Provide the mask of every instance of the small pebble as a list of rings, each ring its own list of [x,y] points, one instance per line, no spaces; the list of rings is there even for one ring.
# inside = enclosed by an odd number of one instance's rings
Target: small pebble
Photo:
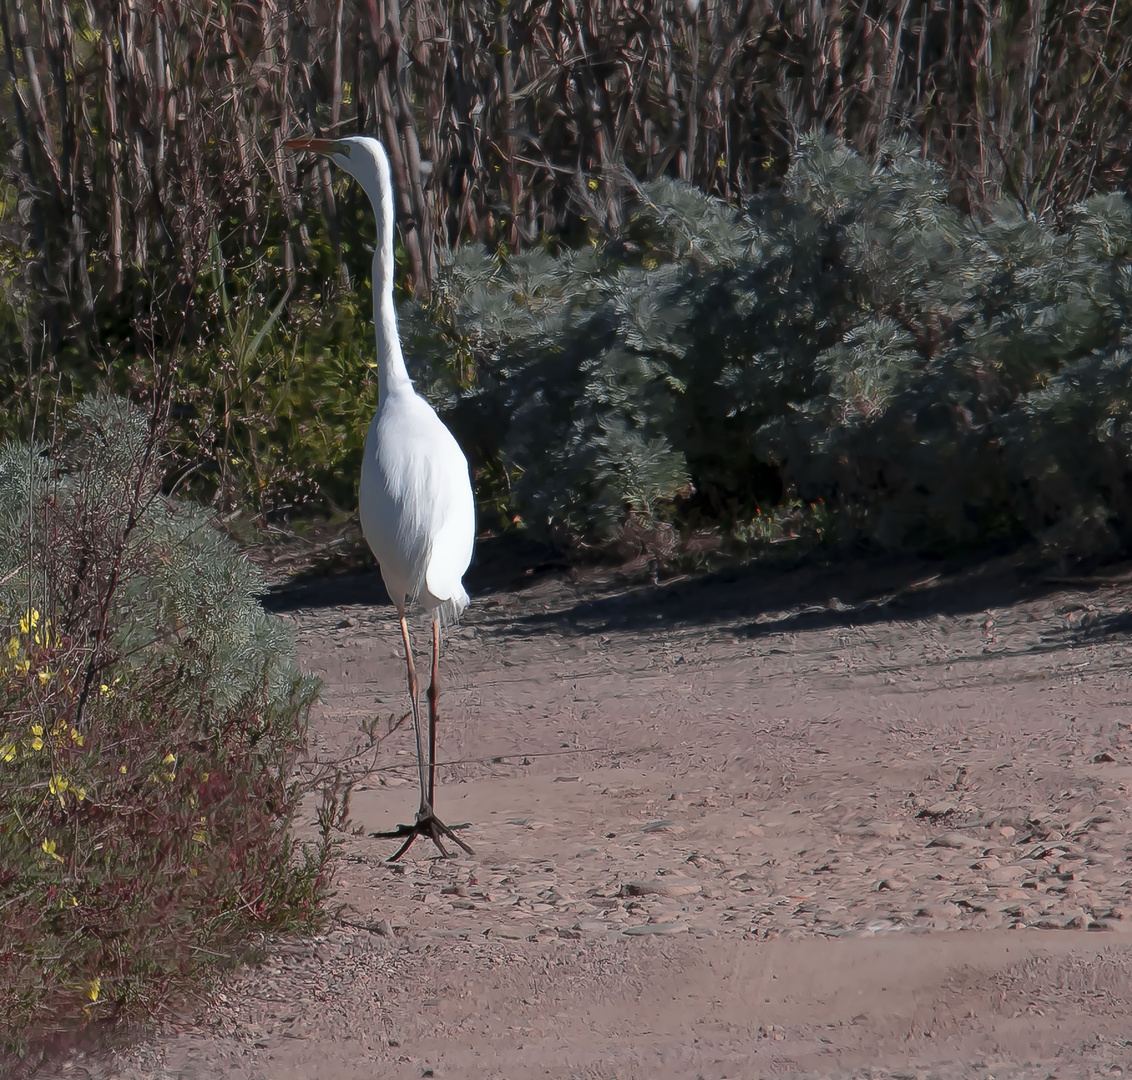
[[[656,880],[627,882],[622,887],[622,895],[633,896],[641,896],[654,895],[671,898],[693,895],[701,892],[701,887],[698,883],[682,879],[670,880]]]
[[[685,932],[689,929],[686,924],[670,922],[668,923],[644,924],[628,927],[623,930],[623,934],[633,936],[660,935],[671,935]]]

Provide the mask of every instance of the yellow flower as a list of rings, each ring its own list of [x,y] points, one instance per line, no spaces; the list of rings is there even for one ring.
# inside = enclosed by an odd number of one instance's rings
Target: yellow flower
[[[12,637],[9,642],[6,650],[8,659],[14,659],[19,654],[20,648],[19,642],[16,637]]]
[[[65,801],[64,796],[70,785],[66,779],[60,775],[54,775],[49,783],[49,788],[50,792],[59,798],[61,805],[65,805]]]
[[[29,611],[27,615],[20,620],[20,629],[24,634],[28,633],[38,625],[40,617],[38,610],[33,608]]]
[[[29,729],[30,733],[36,736],[42,736],[44,732],[43,726],[39,724],[32,724]]]
[[[174,754],[170,752],[163,758],[163,764],[170,765],[175,764],[176,759]]]
[[[84,742],[84,738],[73,726],[70,730],[70,738],[79,746],[83,746]]]
[[[10,762],[15,758],[17,750],[15,743],[0,744],[0,758],[6,763]]]
[[[36,674],[38,678],[41,683],[45,683],[51,678],[53,673],[46,671],[41,671]]]
[[[64,860],[56,852],[56,843],[54,840],[44,839],[41,846],[43,851],[61,864]]]
[[[34,751],[38,751],[42,749],[44,745],[42,738],[35,736],[29,742],[30,749]]]
[[[96,1002],[99,996],[101,987],[101,981],[98,976],[94,979],[89,981],[87,985],[86,994],[90,1001]]]
[[[119,769],[120,774],[126,774],[127,770],[127,768],[125,765],[121,765]]]
[[[14,665],[16,671],[20,674],[27,674],[30,668],[30,659],[25,658]]]

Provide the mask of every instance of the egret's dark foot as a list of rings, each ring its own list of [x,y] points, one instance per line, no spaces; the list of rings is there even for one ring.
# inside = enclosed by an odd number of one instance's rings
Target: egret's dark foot
[[[404,855],[418,836],[430,838],[445,859],[451,857],[441,839],[447,837],[469,855],[474,854],[474,850],[456,835],[454,830],[468,828],[470,823],[448,826],[439,820],[430,810],[422,815],[418,814],[417,821],[411,825],[400,825],[393,831],[371,833],[372,837],[384,839],[404,839],[404,843],[387,861],[395,862]]]

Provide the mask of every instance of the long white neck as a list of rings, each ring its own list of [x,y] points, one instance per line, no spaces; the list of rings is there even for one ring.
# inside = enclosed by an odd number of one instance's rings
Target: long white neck
[[[377,219],[378,231],[373,264],[372,281],[379,381],[379,404],[394,390],[407,388],[412,389],[400,344],[393,293],[394,277],[394,216],[392,192],[387,181],[378,192],[367,190]]]

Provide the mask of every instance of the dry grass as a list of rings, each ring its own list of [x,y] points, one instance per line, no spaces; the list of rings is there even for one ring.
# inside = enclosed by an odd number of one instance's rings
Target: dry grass
[[[344,4],[344,0],[224,5],[212,0],[175,0],[158,6],[129,3],[7,0],[0,14],[10,78],[0,96],[18,166],[11,179],[32,202],[9,235],[39,259],[37,285],[66,300],[79,325],[106,299],[134,293],[136,320],[148,307],[134,270],[165,260],[169,276],[187,286],[216,229],[228,260],[239,264],[250,251],[294,274],[294,242],[307,243],[293,162],[281,140],[298,131],[379,134],[391,153],[408,274],[417,289],[433,281],[439,249],[471,240],[523,247],[545,234],[573,236],[620,225],[630,181],[672,174],[733,201],[782,175],[798,132],[824,127],[867,154],[902,133],[948,167],[959,201],[979,209],[1007,193],[1031,210],[1060,212],[1094,190],[1127,189],[1130,163],[1128,66],[1132,48],[1132,8],[1115,0],[1065,7],[899,0],[879,8],[857,1],[815,6],[754,0],[652,4],[633,0],[536,0]],[[311,176],[335,244],[345,229],[325,162]]]

